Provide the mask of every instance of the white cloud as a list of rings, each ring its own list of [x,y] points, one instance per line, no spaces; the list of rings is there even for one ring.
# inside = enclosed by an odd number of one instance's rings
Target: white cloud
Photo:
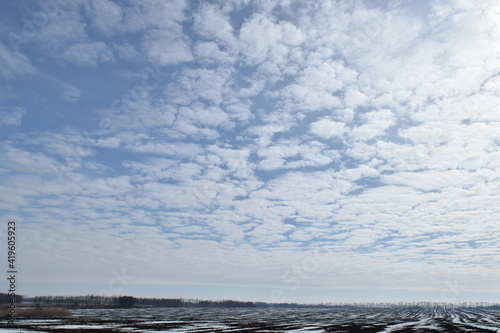
[[[360,126],[356,127],[352,130],[352,134],[355,139],[365,141],[372,139],[378,136],[383,135],[388,128],[395,124],[395,118],[390,110],[380,110],[378,111],[374,111],[363,114],[361,118],[363,119],[364,124]]]
[[[126,10],[112,1],[106,0],[101,1],[92,0],[84,3],[84,7],[87,12],[89,17],[91,20],[90,27],[106,35],[112,35],[124,29],[124,24]]]
[[[51,15],[47,23],[40,26],[36,36],[37,37],[30,40],[41,48],[47,56],[63,60],[70,63],[85,67],[94,67],[101,62],[110,62],[114,60],[112,52],[104,42],[91,40],[86,30],[87,25],[84,18],[80,13],[81,2],[73,2],[71,3],[59,4],[57,15]]]
[[[193,59],[191,52],[190,47],[185,38],[181,37],[179,31],[172,31],[156,29],[154,30],[150,30],[143,40],[143,48],[149,60],[152,62],[163,66],[176,64],[182,62],[187,62]]]
[[[310,131],[314,134],[319,136],[325,139],[329,139],[333,137],[342,137],[345,131],[345,124],[340,122],[333,121],[328,116],[310,124]]]
[[[0,42],[0,75],[5,79],[9,79],[17,74],[30,73],[35,71],[35,69],[28,58],[23,54],[19,52],[13,52],[2,42]]]
[[[367,96],[354,87],[350,87],[352,88],[347,89],[344,95],[344,102],[346,106],[346,107],[353,108],[364,105],[367,102],[368,98]]]
[[[333,152],[325,150],[326,146],[316,141],[313,141],[302,144],[302,143],[292,141],[288,142],[280,142],[265,148],[260,149],[257,154],[258,156],[264,158],[259,163],[258,168],[265,170],[274,170],[284,168],[289,168],[293,169],[298,168],[316,166],[316,167],[326,165],[330,163],[334,160],[336,154]]]
[[[183,77],[179,82],[188,94],[191,101],[199,99],[206,100],[216,105],[220,105],[224,101],[225,93],[227,89],[226,87],[230,82],[232,71],[227,68],[220,68],[219,70],[199,69],[186,70]]]
[[[244,23],[239,32],[239,38],[242,44],[242,51],[249,64],[259,64],[267,60],[273,63],[279,63],[283,61],[288,52],[288,48],[280,42],[283,40],[283,34],[282,27],[278,24],[273,23],[270,19],[262,15],[258,14],[253,16],[250,20]]]
[[[253,178],[253,172],[255,168],[254,164],[249,162],[249,158],[252,150],[243,148],[237,149],[222,148],[215,146],[211,146],[209,149],[214,151],[216,155],[220,156],[221,160],[221,164],[228,168],[229,173],[234,175],[234,177],[246,179],[247,178]]]
[[[128,41],[125,41],[120,44],[115,44],[114,46],[115,48],[118,52],[120,58],[127,61],[139,62],[140,61],[144,58],[144,55],[140,52],[139,52],[135,46],[131,45]]]
[[[341,101],[339,93],[346,85],[354,81],[357,75],[356,71],[345,67],[343,63],[339,61],[321,60],[312,60],[297,76],[294,83],[283,89],[282,95],[284,98],[286,108],[293,110],[306,110],[309,112],[317,110],[331,109],[335,109],[341,106]]]
[[[197,44],[194,48],[194,52],[198,59],[203,62],[206,58],[209,63],[214,62],[233,63],[234,59],[225,52],[221,51],[217,43],[213,42],[202,42]]]
[[[61,92],[60,92],[63,99],[69,102],[75,102],[79,100],[81,96],[81,91],[77,88],[68,84],[63,84],[63,86]]]
[[[81,3],[85,13],[85,17],[90,23],[90,28],[108,37],[123,34],[129,32],[135,33],[152,29],[177,29],[178,23],[185,19],[184,9],[187,3],[183,0],[174,0],[166,2],[157,0],[146,0],[139,3],[130,3],[125,6],[116,3],[112,1],[106,0],[104,1],[86,1]]]
[[[10,109],[0,108],[0,126],[19,126],[25,114],[25,110],[21,108],[17,107]]]
[[[215,5],[210,5],[204,2],[194,15],[194,26],[197,33],[203,37],[211,40],[215,40],[217,43],[221,43],[229,47],[234,47],[236,41],[231,24],[229,22],[229,18]]]
[[[66,45],[60,54],[59,57],[69,62],[80,66],[87,67],[95,67],[98,62],[112,62],[114,59],[114,57],[107,45],[102,42],[89,42],[85,43],[75,43],[68,45]]]

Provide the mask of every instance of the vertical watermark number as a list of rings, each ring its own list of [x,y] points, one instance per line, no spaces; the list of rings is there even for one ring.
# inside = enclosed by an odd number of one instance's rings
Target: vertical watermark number
[[[8,314],[9,323],[13,323],[16,316],[16,284],[17,274],[16,251],[16,221],[9,221],[7,224],[7,243],[8,247],[7,256],[7,280],[9,281],[8,296],[9,297]]]

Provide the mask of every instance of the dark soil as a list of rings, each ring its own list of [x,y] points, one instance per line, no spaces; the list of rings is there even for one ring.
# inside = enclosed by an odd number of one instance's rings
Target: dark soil
[[[124,309],[74,310],[72,317],[44,318],[17,318],[14,324],[0,323],[0,332],[56,332],[60,333],[127,332],[194,332],[198,333],[209,332],[233,333],[248,332],[355,332],[364,333],[387,332],[467,332],[471,333],[500,332],[500,311],[493,311],[466,309],[316,309],[215,309],[190,308],[166,308],[162,309]]]

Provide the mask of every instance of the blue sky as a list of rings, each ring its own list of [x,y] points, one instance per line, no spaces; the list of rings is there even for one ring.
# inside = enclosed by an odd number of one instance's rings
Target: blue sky
[[[93,294],[305,302],[396,301],[496,301],[500,299],[499,275],[500,103],[500,7],[492,1],[181,1],[71,1],[55,0],[0,2],[0,153],[0,214],[4,221],[15,219],[19,225],[19,292],[28,295],[60,294]]]

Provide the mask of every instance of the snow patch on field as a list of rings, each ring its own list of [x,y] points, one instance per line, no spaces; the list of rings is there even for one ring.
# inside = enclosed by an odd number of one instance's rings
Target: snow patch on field
[[[75,325],[64,325],[52,326],[49,328],[65,329],[103,329],[114,328],[117,326],[113,325],[101,325],[97,324],[93,325],[77,324],[73,324]]]
[[[305,327],[300,329],[296,329],[288,330],[286,331],[292,333],[299,332],[316,333],[323,333],[326,331],[322,329],[320,329],[316,326],[312,326],[310,327]]]
[[[464,325],[476,328],[482,329],[489,330],[493,332],[500,332],[500,329],[494,327],[482,325],[471,323],[463,323],[463,325]]]
[[[429,319],[426,319],[414,322],[408,322],[397,324],[391,325],[385,328],[386,329],[380,333],[385,333],[397,331],[411,327],[416,327],[420,328],[420,327],[425,325],[428,324],[431,319],[427,318]]]

